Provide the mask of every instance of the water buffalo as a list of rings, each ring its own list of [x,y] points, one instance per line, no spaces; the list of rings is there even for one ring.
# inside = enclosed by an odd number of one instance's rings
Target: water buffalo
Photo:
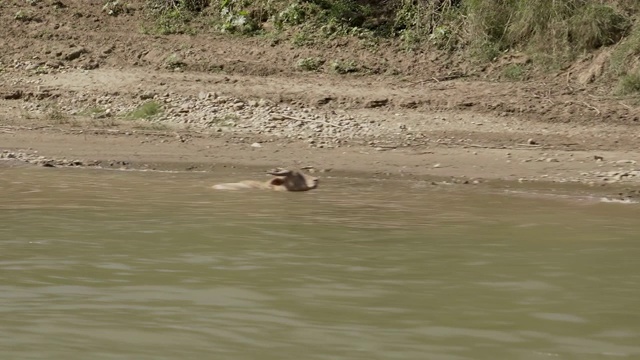
[[[267,182],[260,181],[248,180],[232,183],[226,183],[214,185],[213,188],[219,190],[263,189],[267,189],[279,191],[307,191],[317,188],[318,184],[318,178],[303,173],[299,171],[278,168],[273,170],[268,171],[267,174],[275,176]]]

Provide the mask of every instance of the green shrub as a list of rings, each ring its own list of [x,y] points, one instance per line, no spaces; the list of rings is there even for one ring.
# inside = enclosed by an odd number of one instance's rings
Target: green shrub
[[[223,32],[235,34],[244,34],[244,35],[256,33],[261,27],[260,19],[253,16],[259,13],[252,14],[248,9],[249,2],[242,0],[222,0],[218,5],[219,10],[220,30]]]
[[[301,29],[294,34],[292,39],[291,40],[291,41],[294,45],[299,47],[311,45],[315,42],[311,35],[304,29]]]
[[[371,15],[372,11],[371,6],[362,1],[342,0],[307,0],[309,3],[317,5],[321,10],[325,21],[332,19],[351,27],[359,27],[363,25],[367,17]]]
[[[358,72],[358,68],[354,60],[344,61],[340,60],[336,60],[331,63],[331,69],[335,72],[339,74],[343,74],[352,73]]]
[[[640,72],[635,72],[633,73],[624,75],[620,78],[616,92],[617,94],[622,95],[635,94],[640,93]]]
[[[14,15],[14,19],[21,22],[28,22],[36,20],[34,16],[30,11],[26,11],[20,10]]]
[[[506,40],[507,30],[512,20],[512,15],[507,7],[513,8],[515,0],[497,0],[493,1],[473,0],[468,0],[464,2],[465,6],[464,10],[468,18],[468,30],[473,41],[477,43],[490,43],[495,44],[499,48],[506,48]]]
[[[611,56],[611,69],[618,75],[624,75],[628,70],[629,65],[634,57],[640,57],[640,26],[636,26],[630,34],[624,40],[617,44]]]
[[[165,61],[165,67],[173,70],[185,67],[186,63],[184,62],[180,56],[175,53],[174,53],[167,57]]]
[[[146,31],[161,35],[180,34],[194,34],[195,32],[190,23],[198,13],[204,10],[210,4],[210,0],[147,0],[146,9],[150,12],[150,16],[153,20],[154,26]]]
[[[456,36],[451,29],[456,28],[462,17],[462,10],[461,1],[449,0],[443,0],[424,2],[417,2],[409,0],[399,0],[395,11],[392,31],[391,35],[400,35],[405,45],[410,44],[421,44],[428,40],[433,44],[440,48],[451,48],[456,41]]]
[[[321,68],[325,61],[323,59],[316,57],[307,57],[309,58],[304,58],[297,61],[296,66],[299,69],[307,71],[316,71]]]
[[[621,39],[629,29],[631,25],[630,20],[608,5],[598,4],[590,4],[576,10],[576,12],[569,20],[569,41],[578,49],[590,50],[613,44]]]
[[[158,13],[155,17],[154,26],[150,32],[161,35],[180,34],[193,34],[194,30],[189,25],[192,19],[192,16],[189,12],[178,9],[170,9]]]
[[[169,11],[174,10],[195,12],[199,12],[203,10],[210,5],[210,0],[147,0],[146,7],[154,11],[161,12]]]
[[[295,46],[308,46],[320,41],[332,40],[338,37],[354,37],[372,44],[382,36],[396,38],[409,51],[428,45],[446,51],[463,49],[481,61],[491,61],[510,49],[529,51],[534,59],[557,66],[575,58],[580,53],[616,43],[629,34],[633,19],[640,11],[640,0],[391,0],[387,1],[331,0],[147,0],[147,7],[154,14],[155,32],[160,34],[193,33],[190,23],[198,17],[207,17],[207,21],[198,23],[210,23],[218,30],[225,33],[248,35],[263,33],[263,25],[270,21],[280,36],[288,36]]]
[[[273,15],[274,24],[279,30],[287,26],[294,26],[302,24],[313,16],[317,15],[318,11],[317,7],[314,8],[313,4],[301,4],[297,2],[293,2],[283,10]]]
[[[110,0],[105,3],[102,9],[102,11],[107,13],[108,15],[113,16],[118,16],[122,14],[125,14],[129,12],[129,8],[128,4],[125,3],[118,0],[114,0],[112,1]]]

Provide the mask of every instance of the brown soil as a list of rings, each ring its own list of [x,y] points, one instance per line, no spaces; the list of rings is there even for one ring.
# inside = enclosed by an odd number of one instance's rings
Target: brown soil
[[[295,47],[286,41],[275,44],[263,38],[242,38],[203,33],[193,36],[147,36],[140,31],[143,15],[141,1],[132,1],[134,12],[113,18],[101,11],[102,5],[84,1],[37,1],[33,7],[22,1],[5,1],[0,4],[0,23],[5,24],[0,41],[0,150],[36,151],[42,156],[125,161],[147,167],[208,170],[221,166],[313,166],[317,168],[408,176],[439,176],[475,179],[530,180],[600,184],[621,183],[636,187],[640,182],[635,172],[640,166],[640,113],[636,99],[611,97],[601,71],[607,51],[581,60],[564,71],[520,82],[499,81],[502,67],[524,61],[522,56],[510,55],[490,66],[479,66],[442,53],[405,53],[392,44],[382,44],[374,51],[355,40],[340,40],[310,48]],[[73,121],[56,121],[49,112],[48,116],[32,115],[26,103],[73,103],[78,96],[91,99],[103,96],[117,97],[132,103],[141,103],[140,94],[147,92],[179,94],[196,97],[204,91],[245,99],[266,99],[298,109],[311,109],[328,113],[345,111],[353,116],[384,122],[389,129],[398,129],[396,136],[356,139],[347,146],[319,149],[301,141],[258,134],[220,133],[180,128],[173,130],[134,129],[130,124],[116,123],[98,125],[76,114]],[[326,66],[317,73],[296,70],[297,60],[315,55],[328,61],[336,59],[353,60],[361,71],[346,75],[333,74]],[[168,68],[166,62],[173,55],[182,62],[180,72]],[[402,129],[410,129],[413,141],[402,141]],[[30,14],[29,20],[15,20],[17,11]],[[257,141],[263,145],[259,148],[249,145]]]

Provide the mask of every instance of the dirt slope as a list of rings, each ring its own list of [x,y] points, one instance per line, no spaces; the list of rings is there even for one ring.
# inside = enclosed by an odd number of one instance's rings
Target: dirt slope
[[[590,57],[563,72],[525,82],[494,81],[502,62],[484,68],[443,53],[404,53],[391,44],[382,44],[375,52],[354,40],[340,40],[313,48],[298,48],[286,42],[275,44],[263,38],[228,37],[203,31],[196,36],[156,36],[143,34],[142,1],[131,1],[133,12],[115,18],[102,12],[102,1],[35,1],[33,6],[21,1],[3,1],[0,6],[0,22],[5,23],[0,41],[0,150],[39,151],[40,156],[79,157],[103,160],[124,159],[140,163],[196,163],[179,168],[209,168],[218,163],[256,165],[312,165],[322,168],[422,175],[455,176],[477,179],[518,179],[637,184],[640,179],[635,161],[640,162],[640,111],[634,98],[613,98],[595,84],[581,85],[580,79],[598,57]],[[318,73],[297,70],[296,62],[311,55],[330,60],[353,60],[360,70],[355,74],[337,75],[324,66]],[[125,113],[151,99],[161,104],[164,112],[155,123],[140,127],[123,119]],[[234,122],[228,127],[213,126],[209,115],[222,112]],[[109,121],[97,119],[89,110],[95,107],[109,108]],[[513,61],[522,61],[521,56],[513,56]]]

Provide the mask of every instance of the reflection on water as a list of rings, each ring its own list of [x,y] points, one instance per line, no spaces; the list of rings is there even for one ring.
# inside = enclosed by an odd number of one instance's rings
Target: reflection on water
[[[640,207],[470,193],[462,189],[423,186],[419,183],[322,178],[322,187],[309,193],[221,192],[208,188],[223,179],[219,175],[198,173],[155,173],[24,168],[0,170],[0,359],[543,359],[640,358],[640,237]]]

